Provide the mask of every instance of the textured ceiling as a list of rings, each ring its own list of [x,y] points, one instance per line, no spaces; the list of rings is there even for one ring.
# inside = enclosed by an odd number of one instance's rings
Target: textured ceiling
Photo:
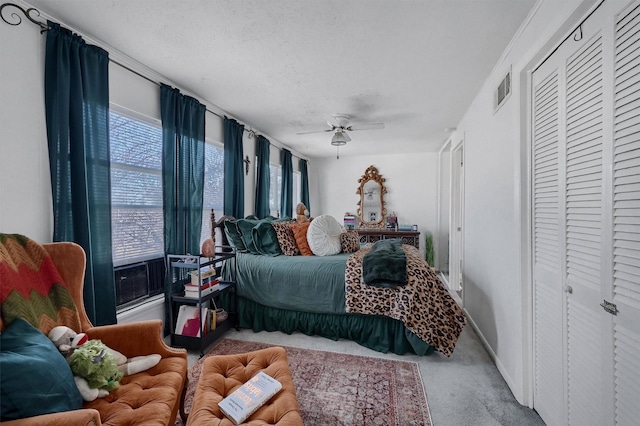
[[[178,86],[217,106],[243,123],[309,157],[335,156],[330,133],[297,136],[298,132],[327,129],[327,116],[338,113],[350,115],[352,122],[384,122],[385,129],[350,132],[351,141],[339,151],[341,156],[369,153],[377,154],[438,151],[446,137],[443,129],[457,124],[534,4],[536,0],[247,0],[243,1],[221,0],[29,0],[30,4],[75,29],[106,43],[170,79]]]

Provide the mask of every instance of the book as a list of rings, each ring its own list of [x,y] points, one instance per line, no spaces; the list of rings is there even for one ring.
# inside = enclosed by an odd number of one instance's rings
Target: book
[[[345,215],[344,218],[344,225],[346,229],[351,230],[355,228],[355,223],[356,219],[355,216],[351,215]]]
[[[218,282],[217,284],[210,286],[206,287],[203,289],[201,288],[199,293],[197,287],[194,289],[185,289],[184,292],[184,297],[190,298],[194,298],[203,297],[219,289],[220,288],[220,284]]]
[[[191,285],[201,285],[217,277],[215,268],[211,268],[209,265],[200,269],[200,283],[198,280],[198,271],[193,271],[189,273],[191,277]]]
[[[200,325],[202,325],[203,334],[205,334],[209,331],[210,315],[207,308],[198,308],[197,306],[181,305],[179,309],[178,316],[176,322],[175,334],[196,337],[200,337]]]
[[[278,381],[265,373],[261,371],[221,401],[218,405],[223,414],[229,418],[236,425],[241,424],[282,389],[282,384]]]
[[[185,283],[184,286],[185,289],[191,289],[206,288],[210,286],[214,285],[220,282],[220,278],[217,276],[215,277],[209,277],[202,281],[200,285],[194,284],[190,282]]]
[[[217,314],[216,310],[212,309],[209,310],[210,314],[210,323],[209,330],[212,331],[216,329],[217,325]]]

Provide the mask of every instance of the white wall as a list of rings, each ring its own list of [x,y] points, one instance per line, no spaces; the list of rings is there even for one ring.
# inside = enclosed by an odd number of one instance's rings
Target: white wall
[[[385,180],[387,191],[385,195],[386,206],[388,214],[396,211],[399,224],[417,224],[421,233],[420,248],[423,255],[425,243],[424,230],[435,234],[437,219],[437,168],[438,154],[432,153],[384,155],[365,155],[354,157],[345,157],[312,160],[313,170],[310,174],[318,187],[315,191],[316,197],[311,199],[313,217],[323,214],[333,215],[340,223],[346,211],[356,214],[359,197],[355,192],[359,186],[358,181],[370,165],[374,165]]]
[[[516,37],[457,127],[465,136],[465,165],[464,302],[465,311],[478,330],[506,381],[519,402],[531,406],[531,361],[530,284],[527,278],[526,256],[528,248],[527,226],[525,222],[528,206],[526,153],[527,149],[527,107],[529,91],[526,78],[533,65],[552,49],[578,23],[578,19],[594,1],[566,0],[560,1],[542,0],[537,3],[530,20]],[[494,115],[493,97],[496,86],[512,66],[512,96]]]
[[[21,233],[41,242],[50,242],[53,234],[52,202],[45,120],[44,93],[44,36],[40,35],[38,28],[28,23],[16,27],[0,22],[0,102],[0,233]]]

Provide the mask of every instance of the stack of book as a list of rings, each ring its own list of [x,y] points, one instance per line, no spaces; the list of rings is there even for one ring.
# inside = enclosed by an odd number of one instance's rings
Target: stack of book
[[[355,216],[351,215],[345,215],[344,218],[344,226],[347,230],[351,230],[355,229],[356,220]]]
[[[200,280],[198,276],[198,271],[194,271],[190,273],[191,277],[191,281],[184,285],[184,297],[193,298],[197,298],[205,296],[219,289],[220,278],[216,273],[215,269],[211,268],[211,269],[200,270]]]

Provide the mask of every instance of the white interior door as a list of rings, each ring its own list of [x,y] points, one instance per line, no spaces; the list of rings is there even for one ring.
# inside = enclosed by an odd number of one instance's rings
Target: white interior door
[[[582,27],[582,41],[570,43],[573,51],[566,59],[564,69],[566,77],[565,97],[566,119],[564,129],[566,136],[566,203],[565,207],[566,271],[564,278],[567,339],[567,413],[569,425],[609,425],[612,407],[605,404],[604,393],[609,387],[609,377],[603,376],[612,356],[610,320],[600,306],[610,280],[609,270],[602,265],[610,250],[610,223],[606,216],[605,191],[610,181],[604,170],[603,155],[611,148],[611,119],[605,116],[605,87],[610,94],[612,85],[611,74],[606,66],[604,56],[611,58],[611,37],[603,35],[604,9],[599,9]]]
[[[640,1],[636,0],[620,13],[616,13],[625,2],[611,0],[603,3],[557,50],[533,75],[532,154],[534,325],[534,406],[548,425],[616,425],[637,424],[640,414],[640,74]]]
[[[560,131],[560,123],[564,120],[560,94],[561,78],[558,68],[561,62],[555,57],[551,57],[533,74],[532,113],[532,232],[533,250],[534,348],[534,407],[549,426],[562,424],[565,417],[565,361],[566,353],[563,302],[563,266],[564,240],[561,236],[564,225],[561,212],[564,208],[564,173],[560,147],[564,142],[564,133]]]
[[[606,299],[615,305],[613,318],[614,358],[614,393],[615,407],[614,418],[617,424],[624,425],[638,424],[640,420],[640,1],[635,1],[616,16],[614,70],[615,74],[613,177],[613,274],[612,299]]]
[[[450,267],[449,286],[451,290],[457,291],[461,291],[463,287],[463,238],[464,184],[464,144],[462,139],[453,148],[451,154],[451,183],[450,234]]]

